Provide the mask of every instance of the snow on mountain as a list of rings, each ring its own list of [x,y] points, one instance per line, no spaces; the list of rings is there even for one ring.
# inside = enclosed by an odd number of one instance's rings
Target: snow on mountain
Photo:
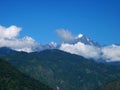
[[[78,43],[82,43],[86,45],[90,45],[98,47],[96,46],[101,46],[99,44],[94,42],[93,40],[82,34],[77,35],[79,36],[74,37],[74,39],[68,42],[67,43],[67,44],[71,44],[74,45]],[[52,42],[48,43],[44,45],[42,45],[43,50],[48,49],[59,49],[60,48],[63,43],[64,45],[64,42],[60,44],[58,44],[55,42]]]
[[[86,36],[82,34],[80,34],[76,37],[75,38],[72,43],[74,44],[79,42],[83,43],[87,45],[89,45],[100,46],[98,44],[91,39]]]
[[[79,38],[83,37],[83,34],[79,34],[77,38]]]
[[[77,35],[79,36],[70,36],[73,37],[73,38],[66,42],[64,42],[61,44],[66,43],[71,44],[75,44],[79,42],[84,43],[86,45],[100,46],[101,45],[97,43],[93,41],[93,40],[86,36],[82,34]]]
[[[58,44],[54,42],[49,42],[51,43],[48,43],[44,45],[42,45],[42,50],[51,49],[57,49],[58,48]]]

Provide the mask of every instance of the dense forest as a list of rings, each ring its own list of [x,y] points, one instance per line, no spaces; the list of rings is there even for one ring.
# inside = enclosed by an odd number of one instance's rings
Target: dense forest
[[[39,82],[39,81],[32,78],[23,74],[14,67],[9,64],[9,63],[2,59],[0,59],[0,90],[51,90],[53,89],[48,86],[44,84]]]

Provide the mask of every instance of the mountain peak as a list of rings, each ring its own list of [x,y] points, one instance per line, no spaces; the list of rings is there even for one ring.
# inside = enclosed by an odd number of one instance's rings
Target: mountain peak
[[[98,44],[96,44],[93,40],[86,36],[80,33],[75,39],[74,37],[74,39],[71,43],[71,44],[75,44],[79,42],[83,43],[87,45],[93,45],[98,46]]]
[[[77,37],[78,38],[82,38],[84,35],[80,33]]]
[[[49,45],[55,48],[56,46],[57,48],[57,43],[55,42],[50,42]]]

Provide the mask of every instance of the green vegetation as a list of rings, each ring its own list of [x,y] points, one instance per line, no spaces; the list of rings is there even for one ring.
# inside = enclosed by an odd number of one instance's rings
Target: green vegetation
[[[97,90],[120,90],[120,80],[116,80],[118,81],[114,81],[110,82],[103,86],[99,89]]]
[[[52,89],[48,87],[49,86],[43,84],[38,81],[23,74],[8,63],[4,60],[0,59],[0,90],[52,90]]]
[[[16,67],[21,71],[26,74],[40,81],[45,83],[45,84],[49,85],[55,89],[59,87],[60,90],[94,90],[103,85],[114,80],[119,80],[120,78],[120,67],[118,66],[106,65],[106,64],[94,62],[93,60],[89,60],[84,58],[83,57],[71,54],[58,50],[47,50],[40,52],[28,53],[22,52],[10,54],[8,54],[3,57],[7,59],[6,60]]]

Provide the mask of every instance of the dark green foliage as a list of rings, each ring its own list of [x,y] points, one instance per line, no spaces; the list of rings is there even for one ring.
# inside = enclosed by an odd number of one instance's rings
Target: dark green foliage
[[[100,87],[98,90],[120,90],[120,80],[116,80],[118,81],[113,81],[108,83],[105,85]]]
[[[31,76],[32,77],[49,85],[55,89],[59,86],[60,90],[94,90],[103,85],[111,81],[118,79],[120,79],[120,67],[107,65],[101,63],[97,63],[91,60],[86,59],[80,56],[74,55],[57,50],[47,50],[40,52],[29,53],[19,52],[21,53],[11,54],[6,56],[6,59],[20,70],[26,74]]]
[[[43,84],[38,81],[23,74],[8,63],[4,60],[0,59],[0,90],[52,90],[52,89],[48,87],[49,86]]]

